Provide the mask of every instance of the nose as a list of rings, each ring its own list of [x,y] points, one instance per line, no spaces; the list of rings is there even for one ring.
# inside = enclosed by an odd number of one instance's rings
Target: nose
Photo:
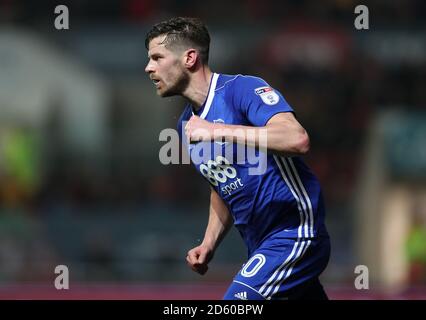
[[[145,68],[145,72],[148,73],[150,73],[154,71],[153,68],[153,64],[152,66],[151,59],[147,64]]]

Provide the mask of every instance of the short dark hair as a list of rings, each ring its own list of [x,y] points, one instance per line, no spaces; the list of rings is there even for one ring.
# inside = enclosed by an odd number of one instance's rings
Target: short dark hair
[[[177,17],[164,21],[163,21],[154,25],[151,30],[146,34],[145,45],[148,50],[150,41],[155,38],[162,35],[166,35],[164,42],[167,48],[176,45],[183,45],[196,48],[199,51],[201,58],[203,64],[207,64],[209,56],[210,36],[206,27],[200,19],[187,17]]]

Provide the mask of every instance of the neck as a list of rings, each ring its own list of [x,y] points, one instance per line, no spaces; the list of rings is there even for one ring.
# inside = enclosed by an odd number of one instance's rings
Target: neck
[[[192,74],[189,84],[185,90],[181,95],[186,98],[193,106],[195,110],[199,110],[207,98],[211,79],[212,79],[212,72],[208,66],[202,66],[201,68]]]

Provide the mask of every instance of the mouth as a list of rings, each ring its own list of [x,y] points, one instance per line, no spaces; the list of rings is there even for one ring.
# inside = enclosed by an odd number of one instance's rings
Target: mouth
[[[157,88],[158,88],[158,86],[160,82],[160,80],[153,78],[151,78],[152,81]]]

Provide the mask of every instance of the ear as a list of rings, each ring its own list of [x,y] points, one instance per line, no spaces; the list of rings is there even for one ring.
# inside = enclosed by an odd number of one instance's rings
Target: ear
[[[190,69],[191,68],[197,63],[198,57],[198,52],[194,49],[189,49],[185,51],[184,56],[184,61],[183,61],[186,68]]]

